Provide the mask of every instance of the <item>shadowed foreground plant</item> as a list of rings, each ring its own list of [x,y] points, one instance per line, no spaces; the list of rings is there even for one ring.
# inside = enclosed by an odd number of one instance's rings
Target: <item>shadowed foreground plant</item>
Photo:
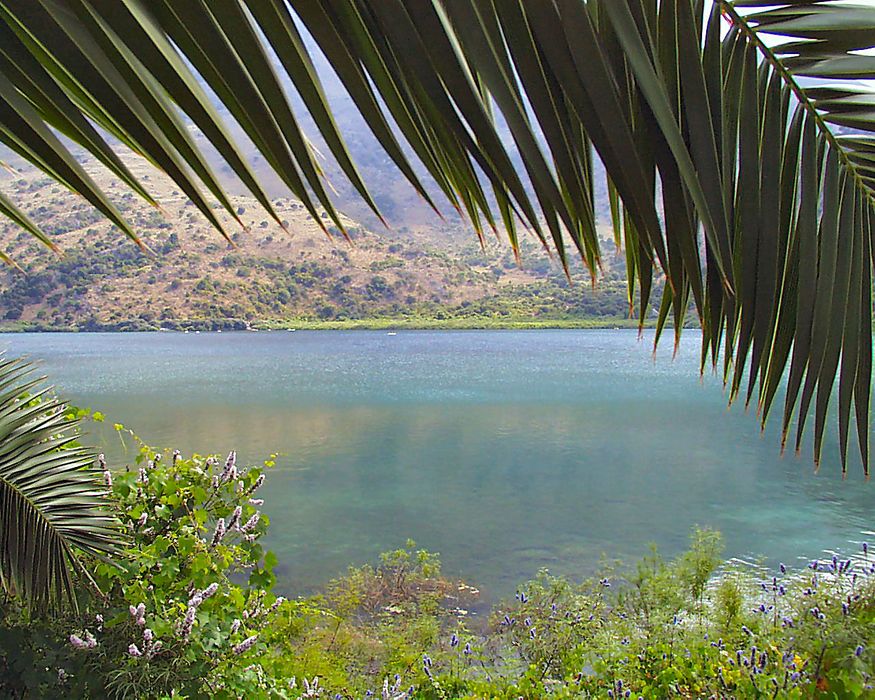
[[[78,444],[77,420],[69,414],[69,408],[51,394],[51,388],[44,385],[42,379],[33,377],[33,365],[21,359],[8,359],[0,355],[0,585],[6,595],[17,597],[41,611],[68,601],[76,607],[75,578],[80,577],[89,583],[94,583],[83,561],[83,556],[105,558],[118,551],[119,533],[116,521],[108,510],[107,491],[94,464],[93,454]]]
[[[262,628],[277,614],[285,599],[272,595],[274,554],[264,551],[258,541],[267,528],[268,518],[260,513],[259,489],[265,480],[261,469],[240,467],[233,452],[225,459],[152,450],[138,442],[134,463],[124,470],[109,470],[101,454],[98,463],[104,467],[113,509],[126,533],[126,545],[113,562],[97,562],[90,571],[102,594],[81,594],[78,614],[67,611],[34,624],[27,612],[8,602],[0,610],[0,695],[7,697],[101,697],[123,698],[167,697],[176,692],[192,698],[283,697],[289,679],[267,677],[257,662],[267,649],[261,637]]]
[[[94,576],[106,591],[106,601],[93,600],[82,632],[96,635],[95,649],[81,649],[77,663],[83,664],[79,679],[72,679],[70,688],[87,688],[90,693],[108,693],[116,697],[151,697],[177,691],[192,697],[276,697],[272,680],[266,679],[255,662],[264,649],[259,632],[284,601],[270,594],[274,579],[271,569],[277,560],[272,553],[264,551],[258,541],[267,528],[268,518],[260,513],[259,490],[265,479],[262,469],[239,467],[234,451],[225,459],[157,452],[141,444],[133,466],[112,475],[112,492],[132,542],[122,569],[99,565]],[[101,630],[94,630],[96,615],[106,621]]]

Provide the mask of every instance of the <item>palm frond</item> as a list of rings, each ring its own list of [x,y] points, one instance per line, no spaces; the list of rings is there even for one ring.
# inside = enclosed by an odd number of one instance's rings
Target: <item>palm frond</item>
[[[630,301],[638,296],[641,322],[656,313],[657,340],[670,323],[677,341],[692,308],[703,330],[702,366],[720,367],[731,396],[756,405],[765,424],[787,379],[782,417],[785,441],[796,423],[795,445],[801,446],[809,412],[814,414],[814,458],[819,463],[830,404],[837,404],[840,454],[844,469],[853,421],[866,473],[872,357],[872,212],[875,164],[875,97],[862,79],[875,77],[875,7],[836,0],[540,0],[190,0],[0,0],[0,140],[112,216],[119,216],[54,135],[55,130],[84,148],[133,189],[149,198],[103,140],[106,133],[167,172],[218,229],[208,195],[236,217],[216,178],[187,131],[193,123],[272,216],[270,204],[217,114],[203,84],[222,104],[294,195],[322,225],[319,209],[343,229],[322,181],[322,172],[281,87],[284,71],[315,121],[330,152],[357,192],[377,210],[337,128],[300,28],[310,33],[387,155],[429,204],[436,204],[404,153],[407,145],[451,206],[466,213],[477,232],[502,226],[515,248],[519,223],[531,229],[566,265],[570,247],[596,275],[601,257],[595,206],[595,157],[606,169],[615,240],[626,248]],[[36,229],[9,201],[0,198],[0,211],[36,234]],[[650,299],[658,276],[666,278],[662,299]],[[502,140],[499,119],[511,137]]]
[[[94,468],[94,455],[86,449],[72,444],[77,438],[76,422],[67,416],[67,407],[51,395],[40,378],[33,379],[33,367],[25,360],[0,358],[0,585],[5,593],[20,596],[24,601],[42,610],[66,600],[75,606],[74,583],[77,576],[91,580],[82,562],[83,556],[105,557],[116,551],[118,536],[115,519],[107,511],[106,490],[101,483],[101,473]]]

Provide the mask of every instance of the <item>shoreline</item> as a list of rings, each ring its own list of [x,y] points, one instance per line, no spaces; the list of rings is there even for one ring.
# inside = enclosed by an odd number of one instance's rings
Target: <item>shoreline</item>
[[[250,323],[243,321],[221,319],[217,320],[177,321],[161,326],[128,322],[117,324],[88,324],[67,327],[49,326],[27,323],[0,324],[0,333],[88,333],[187,332],[248,331],[253,332],[264,331],[367,330],[559,330],[567,329],[614,330],[638,330],[641,326],[637,319],[621,318],[554,319],[443,319],[376,318],[372,319],[352,319],[337,321],[325,321],[298,319],[283,321],[257,321]],[[643,324],[643,329],[655,328],[655,321],[649,320]]]

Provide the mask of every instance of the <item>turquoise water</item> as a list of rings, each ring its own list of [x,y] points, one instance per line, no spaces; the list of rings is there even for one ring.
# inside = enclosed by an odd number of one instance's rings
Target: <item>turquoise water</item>
[[[790,561],[872,537],[875,486],[865,483],[858,463],[842,482],[832,432],[821,473],[814,475],[808,455],[779,457],[776,424],[761,436],[756,420],[739,406],[728,411],[718,380],[697,374],[698,336],[691,331],[672,362],[670,343],[653,358],[649,341],[639,342],[634,331],[563,331],[369,332],[310,332],[2,335],[0,347],[39,359],[64,396],[132,428],[151,444],[201,452],[237,450],[242,460],[259,461],[281,452],[263,495],[272,524],[269,544],[280,557],[282,586],[291,591],[311,590],[353,563],[367,562],[410,539],[441,554],[446,572],[462,575],[495,594],[504,594],[542,567],[572,575],[591,573],[603,553],[628,561],[643,555],[652,541],[668,556],[682,550],[694,523],[722,530],[729,556]],[[115,436],[94,435],[118,465],[125,459]]]

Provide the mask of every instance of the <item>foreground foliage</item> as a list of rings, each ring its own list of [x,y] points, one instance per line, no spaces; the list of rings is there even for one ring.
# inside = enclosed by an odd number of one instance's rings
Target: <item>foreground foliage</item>
[[[78,613],[71,610],[49,618],[36,616],[7,596],[0,607],[0,694],[6,697],[364,698],[371,694],[397,700],[413,698],[758,697],[858,697],[871,690],[875,653],[875,561],[865,544],[853,558],[811,562],[807,568],[770,570],[723,561],[720,535],[707,529],[694,531],[689,551],[669,562],[654,552],[631,569],[610,568],[579,584],[543,571],[520,588],[515,598],[486,611],[475,588],[442,575],[438,557],[410,543],[403,549],[384,555],[378,565],[352,568],[318,595],[286,601],[273,595],[275,557],[258,544],[268,525],[258,493],[265,477],[264,468],[239,469],[233,452],[227,459],[156,451],[138,443],[135,464],[121,471],[102,465],[117,516],[129,534],[129,548],[117,562],[93,561],[89,570],[104,593],[80,590]]]
[[[174,694],[190,697],[237,697],[270,685],[250,663],[254,655],[264,650],[257,635],[281,601],[269,593],[274,580],[271,569],[275,561],[257,542],[267,527],[267,518],[259,513],[255,493],[264,479],[261,469],[238,470],[233,454],[225,461],[195,455],[185,460],[177,453],[163,455],[141,445],[133,467],[114,473],[100,460],[116,513],[128,532],[130,547],[116,561],[92,562],[91,572],[102,593],[80,590],[79,610],[47,619],[33,616],[13,599],[5,599],[0,627],[1,652],[0,695],[7,697],[159,697]]]
[[[105,489],[100,482],[100,473],[93,468],[92,454],[78,443],[78,422],[64,403],[53,396],[41,377],[36,377],[32,364],[20,358],[7,358],[0,352],[0,590],[6,596],[16,596],[26,604],[44,610],[64,602],[75,603],[74,586],[77,575],[94,584],[79,555],[110,557],[117,551],[119,533],[116,521],[104,508]]]
[[[271,626],[293,671],[319,673],[327,689],[344,697],[365,697],[368,691],[378,692],[381,678],[401,678],[413,698],[753,697],[860,697],[872,690],[875,601],[873,562],[867,552],[857,559],[814,562],[805,571],[770,571],[722,562],[719,534],[698,529],[693,535],[690,550],[671,562],[654,553],[625,574],[606,572],[580,584],[543,572],[520,589],[514,600],[497,606],[484,621],[476,622],[458,611],[458,587],[436,594],[433,570],[410,563],[415,552],[396,552],[377,569],[357,569],[332,584],[325,596],[306,602],[320,611],[290,609]],[[385,588],[377,582],[403,569],[410,588],[399,604],[397,591],[386,597],[377,609],[360,604]],[[419,552],[418,558],[434,567],[434,558]]]

